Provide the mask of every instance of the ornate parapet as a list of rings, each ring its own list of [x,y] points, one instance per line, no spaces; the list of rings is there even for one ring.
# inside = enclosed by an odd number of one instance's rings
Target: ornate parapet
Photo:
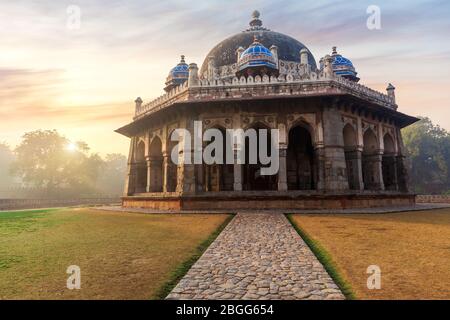
[[[389,109],[396,110],[397,106],[393,97],[374,90],[365,86],[338,76],[331,76],[325,73],[314,72],[297,77],[291,74],[285,75],[283,74],[278,77],[273,76],[239,77],[241,78],[234,77],[229,80],[214,80],[210,81],[205,79],[198,81],[197,85],[189,86],[186,82],[176,87],[167,93],[146,104],[136,104],[135,119],[140,118],[145,115],[158,111],[176,102],[190,102],[210,100],[227,100],[232,99],[295,96],[342,94],[349,94],[372,102]]]
[[[184,83],[180,85],[175,87],[171,90],[165,94],[160,96],[157,98],[145,104],[139,104],[141,105],[136,104],[135,115],[134,119],[137,119],[148,113],[153,113],[173,103],[178,101],[183,100],[183,96],[187,93],[188,86],[188,82],[184,82]]]

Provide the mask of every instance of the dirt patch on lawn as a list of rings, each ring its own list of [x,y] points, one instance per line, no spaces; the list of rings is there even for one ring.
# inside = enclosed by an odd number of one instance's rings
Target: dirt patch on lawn
[[[324,214],[308,215],[292,215],[293,221],[312,238],[320,243],[331,255],[340,272],[352,287],[356,294],[357,298],[366,299],[450,299],[450,209],[384,214],[368,214],[328,215]],[[366,285],[368,276],[367,269],[371,265],[378,265],[381,269],[381,290],[369,290]]]

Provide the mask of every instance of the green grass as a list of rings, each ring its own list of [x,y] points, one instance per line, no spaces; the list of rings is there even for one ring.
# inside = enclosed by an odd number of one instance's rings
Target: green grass
[[[319,242],[315,240],[306,232],[299,227],[293,220],[291,214],[288,214],[287,217],[289,221],[297,232],[309,247],[314,254],[324,267],[325,269],[340,289],[347,299],[352,300],[356,299],[356,296],[352,288],[348,282],[344,278],[339,271],[336,264],[333,260],[331,256],[323,246]]]
[[[38,209],[36,210],[28,210],[8,211],[0,212],[0,236],[3,239],[10,237],[16,236],[22,233],[30,233],[41,230],[41,229],[51,227],[63,223],[67,220],[62,217],[57,220],[51,218],[52,215],[61,209]],[[0,271],[11,267],[23,261],[24,257],[6,252],[5,248],[0,248]]]
[[[65,216],[61,216],[58,220],[52,219],[53,215],[58,213],[62,209],[41,209],[39,210],[9,211],[0,212],[0,237],[13,236],[25,232],[30,232],[37,231],[43,228],[55,226],[55,225],[66,222]]]
[[[230,215],[213,233],[196,248],[195,253],[191,257],[184,261],[171,273],[170,278],[158,291],[155,296],[155,299],[164,299],[173,289],[206,250],[218,236],[222,231],[234,217],[234,215]]]
[[[26,210],[8,211],[4,211],[0,212],[0,221],[12,219],[30,218],[38,216],[41,214],[44,214],[52,211],[59,210],[57,209],[38,209],[34,210]]]
[[[161,286],[168,292],[187,271],[219,233],[231,216],[222,214],[147,214],[100,211],[87,208],[57,208],[59,209],[0,212],[0,299],[146,299],[164,296]],[[81,290],[70,290],[66,289],[67,265],[79,265],[82,271],[82,283]]]

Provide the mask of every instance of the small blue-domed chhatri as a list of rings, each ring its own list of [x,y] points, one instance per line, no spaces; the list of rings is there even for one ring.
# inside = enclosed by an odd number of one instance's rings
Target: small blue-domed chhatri
[[[357,77],[357,73],[354,67],[352,62],[348,59],[337,53],[337,49],[338,48],[334,47],[332,49],[332,53],[331,57],[333,58],[332,67],[335,74],[356,82],[357,82],[361,79]]]
[[[168,92],[169,91],[173,88],[183,83],[188,80],[189,74],[189,67],[187,63],[185,61],[185,57],[183,54],[180,61],[175,67],[171,69],[167,78],[166,79],[166,87],[163,89]]]
[[[250,76],[261,75],[278,75],[278,69],[277,62],[272,52],[267,48],[259,42],[257,36],[254,36],[254,40],[252,44],[244,51],[240,55],[238,59],[238,69],[237,76],[244,75]]]

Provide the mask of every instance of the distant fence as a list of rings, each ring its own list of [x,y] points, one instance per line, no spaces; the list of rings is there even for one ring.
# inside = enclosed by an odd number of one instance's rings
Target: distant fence
[[[120,198],[85,198],[81,199],[0,199],[0,210],[30,209],[36,208],[57,207],[73,206],[84,205],[99,205],[118,204],[121,202]]]
[[[450,203],[450,195],[417,195],[416,198],[416,202],[419,203]]]

